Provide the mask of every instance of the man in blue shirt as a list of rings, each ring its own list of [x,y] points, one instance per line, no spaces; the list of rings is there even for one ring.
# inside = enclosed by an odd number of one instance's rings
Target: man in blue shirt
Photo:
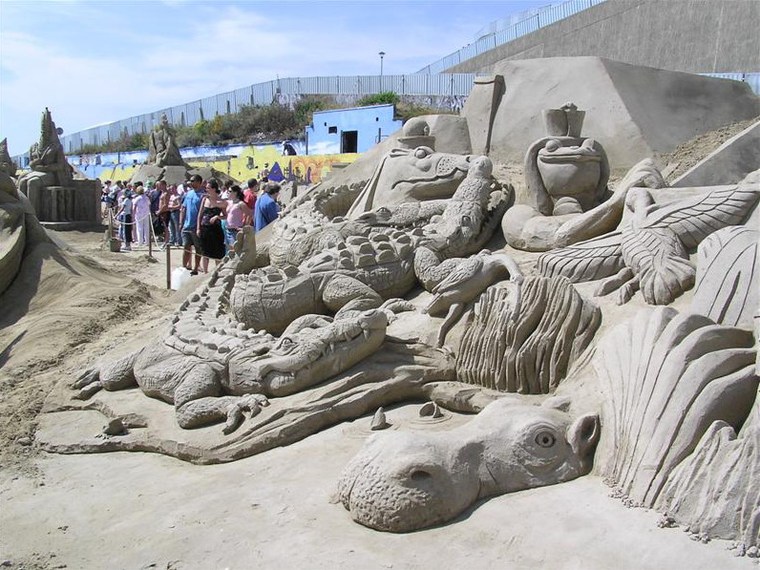
[[[279,211],[279,205],[276,201],[280,191],[280,184],[272,183],[268,183],[260,197],[256,200],[254,216],[255,231],[258,232],[272,222],[277,219]]]
[[[191,275],[197,275],[202,253],[200,241],[197,231],[197,220],[202,198],[202,176],[195,174],[190,179],[187,185],[190,189],[184,195],[180,212],[180,225],[182,229],[183,249],[183,265],[186,269],[191,270]],[[192,251],[193,247],[195,251],[194,265],[191,269]]]

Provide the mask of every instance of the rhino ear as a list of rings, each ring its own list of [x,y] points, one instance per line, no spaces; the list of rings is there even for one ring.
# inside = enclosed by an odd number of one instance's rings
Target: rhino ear
[[[544,407],[561,411],[568,412],[570,408],[571,402],[570,398],[565,396],[552,396],[542,402],[541,406]]]
[[[576,419],[568,428],[566,434],[567,440],[575,454],[582,459],[592,454],[599,438],[600,432],[600,423],[598,414],[586,414]]]

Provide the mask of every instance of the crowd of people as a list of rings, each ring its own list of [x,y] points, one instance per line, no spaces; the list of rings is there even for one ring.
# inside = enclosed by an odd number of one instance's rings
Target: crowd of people
[[[132,244],[147,246],[153,235],[162,240],[161,247],[174,246],[183,247],[183,266],[193,274],[207,272],[209,259],[213,259],[218,264],[233,244],[238,233],[246,226],[253,226],[257,233],[276,219],[282,206],[278,201],[280,186],[267,180],[250,179],[244,190],[229,181],[220,186],[216,179],[205,180],[196,173],[185,184],[167,185],[165,181],[129,182],[105,180],[101,198],[104,220],[112,215],[119,228],[118,238],[123,242],[122,251],[132,251]]]

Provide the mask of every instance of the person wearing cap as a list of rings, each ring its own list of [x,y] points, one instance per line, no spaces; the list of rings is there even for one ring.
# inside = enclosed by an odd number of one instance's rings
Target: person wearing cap
[[[190,179],[186,185],[187,191],[185,192],[180,210],[180,225],[182,229],[183,250],[183,266],[190,271],[192,275],[197,275],[200,264],[202,251],[197,229],[198,214],[200,210],[202,198],[202,176],[195,174]],[[191,261],[193,261],[193,248],[194,250],[194,262],[191,268]]]
[[[273,183],[268,183],[265,188],[261,196],[257,199],[254,214],[255,231],[258,232],[272,222],[277,219],[279,212],[279,206],[276,200],[280,192],[280,188],[279,184]]]

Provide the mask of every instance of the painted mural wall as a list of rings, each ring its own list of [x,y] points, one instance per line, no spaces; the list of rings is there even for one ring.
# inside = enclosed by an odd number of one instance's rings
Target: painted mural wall
[[[313,184],[319,182],[332,168],[334,164],[350,164],[358,158],[359,153],[339,153],[319,155],[305,155],[305,146],[303,142],[289,141],[296,155],[284,154],[282,142],[263,145],[209,146],[184,148],[180,150],[181,155],[191,166],[200,167],[209,166],[226,173],[240,182],[244,182],[250,178],[260,178],[266,173],[272,181],[295,180],[302,184]],[[139,165],[147,159],[147,150],[121,153],[102,153],[94,155],[67,155],[68,162],[89,179],[114,180],[129,180]]]

